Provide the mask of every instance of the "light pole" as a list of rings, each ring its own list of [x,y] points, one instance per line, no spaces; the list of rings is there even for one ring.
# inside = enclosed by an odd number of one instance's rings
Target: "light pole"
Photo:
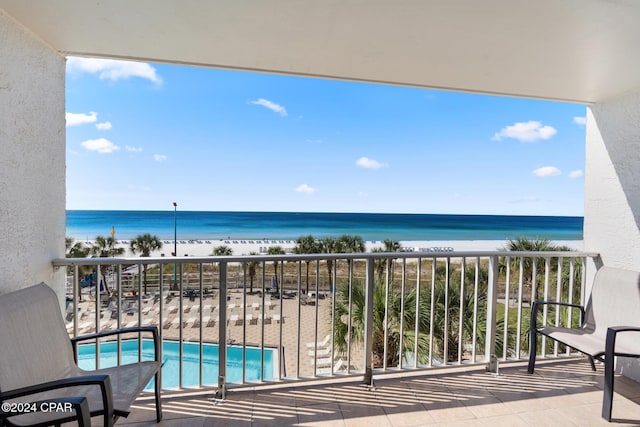
[[[174,256],[177,257],[177,203],[173,201],[174,211]],[[174,286],[176,285],[177,281],[177,263],[174,263]]]

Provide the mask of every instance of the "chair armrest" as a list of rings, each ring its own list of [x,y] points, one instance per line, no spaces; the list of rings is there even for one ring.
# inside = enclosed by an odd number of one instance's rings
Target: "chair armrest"
[[[82,341],[96,339],[109,336],[138,332],[151,332],[153,336],[154,346],[154,361],[160,361],[160,344],[157,326],[140,326],[136,327],[124,328],[111,331],[105,331],[97,333],[79,336],[70,339],[73,347],[74,358],[76,358],[76,364],[77,362],[77,343]]]
[[[619,356],[623,356],[640,357],[640,354],[635,354],[615,353],[615,344],[618,333],[625,332],[640,332],[640,327],[622,326],[614,326],[608,328],[607,331],[605,349],[605,361],[608,357]]]
[[[42,392],[75,386],[90,385],[96,385],[100,386],[103,403],[104,417],[109,420],[112,420],[114,411],[113,404],[113,395],[110,377],[107,375],[88,375],[86,376],[70,377],[39,384],[29,386],[7,391],[0,392],[0,403],[12,399],[23,397]]]
[[[65,405],[64,409],[67,410],[66,405],[70,405],[75,413],[75,417],[70,415],[65,417],[56,419],[56,423],[67,423],[76,420],[79,427],[91,427],[91,416],[88,402],[86,397],[67,397],[65,398],[56,398],[34,402],[30,402],[29,405],[33,410],[18,412],[19,411],[9,412],[0,409],[0,421],[5,420],[13,416],[22,415],[26,413],[30,413],[46,411],[51,412],[51,407],[56,408],[57,405]]]
[[[535,301],[532,307],[531,320],[531,328],[537,328],[537,315],[540,307],[546,305],[551,305],[571,307],[580,309],[580,324],[582,325],[584,321],[585,315],[585,310],[583,306],[578,304],[567,303],[554,301],[543,301]]]

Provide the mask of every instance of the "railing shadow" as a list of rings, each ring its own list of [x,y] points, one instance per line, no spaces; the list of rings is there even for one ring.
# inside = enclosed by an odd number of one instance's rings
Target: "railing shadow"
[[[566,417],[575,423],[592,425],[605,421],[600,418],[600,407],[602,399],[602,369],[592,372],[586,360],[541,362],[534,375],[527,375],[525,365],[519,364],[501,368],[499,376],[476,369],[458,368],[385,377],[377,380],[373,389],[352,381],[319,384],[309,383],[296,386],[282,385],[264,389],[243,389],[229,393],[224,403],[215,402],[209,394],[165,396],[164,402],[165,420],[189,418],[189,425],[312,425],[327,424],[365,417],[370,425],[421,425],[449,421],[475,421],[486,418],[515,416],[529,422],[546,422],[550,425]],[[634,425],[640,424],[640,387],[633,381],[623,377],[617,377],[613,422]],[[152,418],[153,405],[139,400],[132,415],[126,422],[136,422]],[[617,404],[620,418],[615,418]]]

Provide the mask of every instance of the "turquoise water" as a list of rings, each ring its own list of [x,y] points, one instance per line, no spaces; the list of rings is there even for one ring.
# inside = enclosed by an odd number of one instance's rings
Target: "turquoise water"
[[[332,236],[337,237],[343,234],[356,234],[369,241],[389,239],[401,241],[406,240],[505,240],[520,237],[560,240],[583,240],[583,217],[480,215],[387,214],[367,213],[303,213],[281,212],[210,212],[178,211],[175,217],[178,240],[203,239],[287,239],[294,240],[303,235],[310,234],[317,238]],[[103,211],[69,210],[67,214],[67,235],[79,240],[93,240],[97,235],[108,236],[114,226],[116,239],[131,239],[142,233],[151,233],[162,239],[174,239],[174,211]]]
[[[179,386],[179,343],[175,341],[163,341],[163,356],[162,384],[163,388],[174,388]],[[199,343],[183,343],[183,387],[199,386]],[[203,385],[217,385],[218,377],[218,346],[214,344],[203,344]],[[227,370],[226,374],[227,382],[242,382],[242,347],[234,346],[227,346]],[[261,352],[260,348],[246,347],[246,354],[245,377],[247,381],[260,380],[260,374]],[[78,367],[87,370],[92,370],[96,369],[95,344],[84,344],[78,346]],[[100,368],[116,366],[117,362],[117,342],[100,343]],[[276,350],[264,348],[264,361],[263,380],[273,379],[278,376],[274,369],[278,366]],[[138,340],[122,340],[122,364],[138,362]],[[142,360],[154,360],[154,349],[152,340],[143,339],[142,352]],[[153,388],[153,379],[146,388]]]

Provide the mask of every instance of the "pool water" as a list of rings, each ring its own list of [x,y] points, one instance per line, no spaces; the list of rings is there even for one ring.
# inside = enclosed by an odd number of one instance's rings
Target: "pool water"
[[[278,378],[278,352],[272,348],[264,348],[264,366],[261,379],[260,373],[261,355],[261,348],[245,347],[245,381],[268,380]],[[162,388],[179,388],[179,341],[163,341],[162,350]],[[199,343],[192,343],[184,342],[182,346],[183,350],[183,363],[182,382],[184,387],[192,387],[199,386]],[[218,385],[218,345],[203,343],[202,348],[203,357],[202,374],[202,385]],[[227,361],[226,382],[237,383],[242,382],[243,358],[243,348],[239,346],[227,346]],[[78,367],[87,370],[94,370],[96,366],[96,358],[95,343],[78,345]],[[116,366],[117,362],[117,341],[100,343],[100,368]],[[137,362],[139,348],[137,339],[122,340],[122,364]],[[142,360],[153,360],[154,356],[153,340],[142,339]],[[153,379],[146,388],[153,389]]]

